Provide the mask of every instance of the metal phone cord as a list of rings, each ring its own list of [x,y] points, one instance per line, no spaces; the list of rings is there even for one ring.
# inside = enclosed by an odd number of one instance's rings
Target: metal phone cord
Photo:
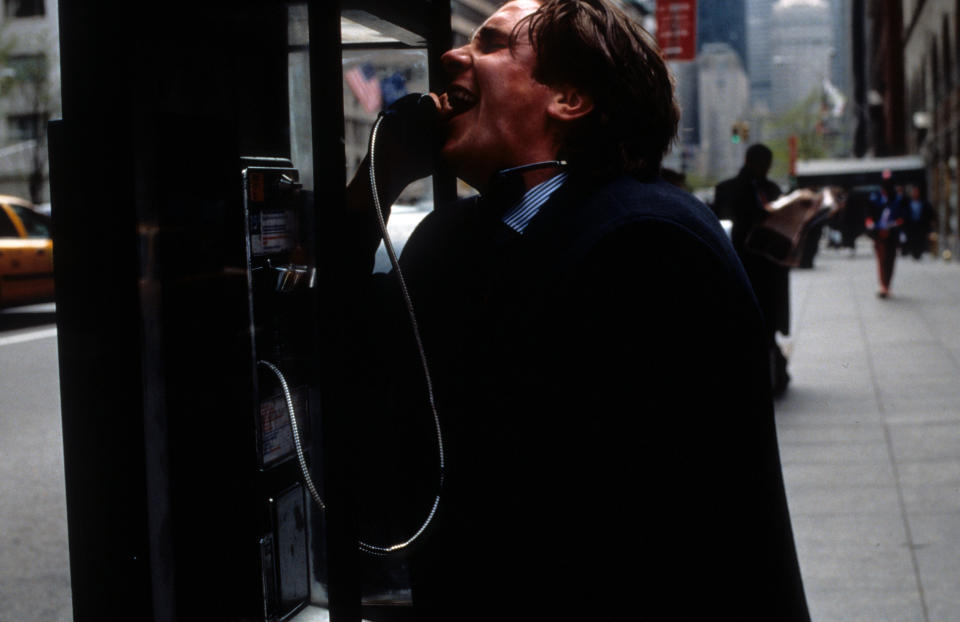
[[[438,449],[439,473],[438,492],[424,521],[411,537],[399,543],[383,546],[360,541],[358,546],[362,552],[377,556],[384,556],[404,550],[419,538],[433,521],[440,503],[440,492],[444,484],[445,460],[443,437],[438,411],[436,405],[433,384],[413,305],[397,256],[387,229],[379,196],[375,173],[375,157],[376,137],[383,117],[379,116],[371,132],[369,145],[370,163],[370,183],[374,205],[382,238],[405,304],[424,373],[429,405],[433,419]],[[272,363],[265,361],[257,362],[269,369],[277,376],[281,385],[291,424],[291,429],[301,473],[312,498],[323,511],[326,507],[313,482],[302,449],[299,431],[296,421],[293,402],[287,382],[281,371]]]

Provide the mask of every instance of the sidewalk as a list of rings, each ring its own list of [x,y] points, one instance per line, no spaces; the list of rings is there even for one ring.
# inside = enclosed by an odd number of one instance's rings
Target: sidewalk
[[[820,250],[813,270],[794,270],[791,274],[792,335],[786,340],[793,380],[785,396],[777,402],[777,419],[784,473],[798,551],[812,618],[816,622],[943,622],[960,620],[960,263],[898,258],[889,300],[876,298],[876,266],[869,240],[863,239],[852,258],[847,251]]]

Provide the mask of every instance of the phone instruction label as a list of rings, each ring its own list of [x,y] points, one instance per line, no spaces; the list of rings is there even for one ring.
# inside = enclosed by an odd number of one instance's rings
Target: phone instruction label
[[[285,400],[282,394],[261,401],[260,408],[261,440],[261,464],[266,467],[290,456],[294,453],[295,448]],[[297,421],[302,437],[305,433],[307,417],[307,400],[305,388],[291,389],[291,396],[297,417]]]
[[[255,255],[259,255],[283,252],[292,249],[292,235],[287,212],[271,212],[265,211],[252,214],[250,226],[251,232],[252,251]]]

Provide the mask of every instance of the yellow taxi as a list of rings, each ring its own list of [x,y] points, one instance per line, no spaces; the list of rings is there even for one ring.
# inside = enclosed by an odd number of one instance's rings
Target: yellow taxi
[[[34,210],[33,204],[26,200],[11,196],[0,195],[0,307],[51,301],[54,296],[53,261],[50,218]]]

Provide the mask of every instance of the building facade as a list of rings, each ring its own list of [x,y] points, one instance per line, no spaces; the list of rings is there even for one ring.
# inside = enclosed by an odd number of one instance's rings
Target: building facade
[[[956,256],[960,248],[958,241],[958,155],[960,148],[960,0],[902,0],[898,7],[889,7],[890,2],[877,1],[870,3],[875,30],[886,34],[890,29],[878,24],[883,18],[901,18],[901,46],[892,49],[902,50],[902,58],[897,54],[883,55],[879,41],[874,42],[872,47],[878,66],[868,75],[876,81],[871,86],[881,96],[875,99],[881,107],[881,135],[892,148],[923,155],[928,165],[929,197],[938,215],[938,244],[936,250],[948,257]],[[901,89],[902,101],[899,107],[891,91],[895,89],[897,63],[902,67]],[[886,38],[891,38],[898,33],[888,33]],[[887,78],[887,83],[878,82],[882,78]]]
[[[747,68],[748,54],[747,21],[745,0],[727,0],[720,6],[712,2],[702,0],[698,3],[697,12],[697,46],[698,52],[702,51],[704,45],[711,43],[726,43],[737,53],[743,66]]]
[[[2,13],[0,17],[0,193],[16,195],[40,203],[49,202],[46,127],[48,121],[60,115],[59,72],[60,68],[57,0],[2,0]]]
[[[772,87],[771,82],[771,68],[772,50],[771,46],[772,8],[776,0],[746,0],[747,48],[747,69],[750,82],[751,102],[752,108],[760,114],[768,113],[771,108]]]
[[[833,33],[830,17],[830,7],[825,0],[779,0],[772,9],[771,36],[772,65],[771,70],[771,109],[774,114],[783,114],[813,94],[822,92],[823,82],[830,78],[833,46]]]

